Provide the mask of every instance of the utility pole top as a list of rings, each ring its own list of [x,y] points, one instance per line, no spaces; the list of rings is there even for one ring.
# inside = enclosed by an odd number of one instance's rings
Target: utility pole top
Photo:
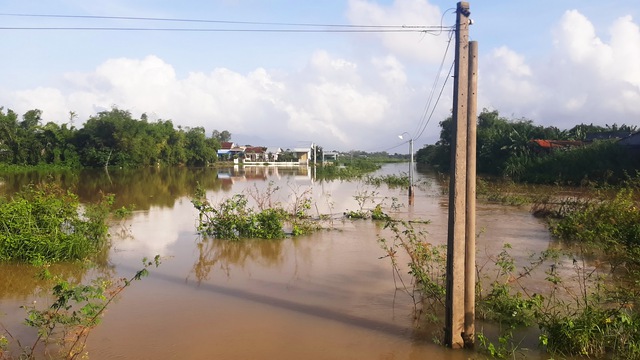
[[[468,17],[470,16],[470,13],[469,9],[470,7],[468,2],[460,2],[457,4],[457,8],[458,12],[462,14],[463,16]]]

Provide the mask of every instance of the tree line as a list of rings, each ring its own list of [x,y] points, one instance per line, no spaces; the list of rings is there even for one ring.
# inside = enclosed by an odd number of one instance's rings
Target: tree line
[[[0,107],[0,164],[22,165],[29,166],[48,164],[70,167],[104,167],[108,166],[129,167],[165,165],[205,166],[217,161],[217,151],[220,147],[221,142],[230,140],[231,134],[227,131],[214,130],[211,137],[207,137],[203,127],[175,127],[171,120],[149,121],[146,115],[142,114],[140,119],[134,119],[129,111],[122,110],[115,107],[108,111],[102,111],[90,117],[79,130],[72,125],[76,115],[70,111],[70,122],[60,125],[51,121],[42,125],[42,111],[37,109],[27,111],[21,118],[14,111]]]
[[[637,126],[612,124],[604,126],[580,124],[565,130],[552,126],[541,126],[528,119],[511,119],[501,116],[497,110],[490,111],[485,109],[478,115],[477,130],[477,171],[481,174],[505,177],[521,182],[579,185],[586,182],[617,183],[640,170],[640,157],[611,140],[589,141],[589,135],[610,133],[629,134],[639,131]],[[419,163],[428,164],[441,171],[448,172],[451,160],[451,147],[453,132],[453,121],[450,117],[440,122],[441,131],[439,140],[435,144],[427,145],[417,151],[415,160]],[[541,151],[532,139],[572,141],[574,146],[552,151]]]

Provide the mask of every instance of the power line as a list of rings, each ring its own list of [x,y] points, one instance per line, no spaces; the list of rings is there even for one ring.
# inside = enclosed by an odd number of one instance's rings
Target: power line
[[[449,37],[446,48],[443,55],[442,60],[438,69],[437,74],[434,80],[429,97],[425,105],[421,119],[418,126],[416,128],[413,139],[415,140],[419,138],[422,134],[426,128],[437,105],[438,101],[434,104],[433,109],[429,118],[425,121],[427,113],[433,99],[434,94],[449,50],[453,36],[453,31],[449,33]],[[445,15],[450,11],[456,12],[456,8],[449,8],[442,13],[441,20],[441,25],[443,24]],[[445,85],[447,80],[445,78]],[[440,93],[442,93],[442,89]]]
[[[450,74],[453,67],[453,62],[448,74],[445,78],[443,85],[429,115],[427,119],[428,109],[433,99],[437,84],[445,62],[452,39],[453,33],[450,33],[449,39],[439,68],[437,73],[438,75],[434,81],[428,101],[423,113],[420,126],[418,126],[416,134],[417,134],[413,139],[418,139],[424,132],[431,119],[439,101]]]
[[[392,145],[388,145],[389,147],[384,148],[384,150],[375,150],[377,149],[381,148],[377,146],[374,148],[368,149],[363,151],[368,153],[379,152],[387,152],[390,150],[392,150],[404,145],[408,143],[410,141],[404,141],[396,145],[391,146]]]
[[[446,27],[433,25],[372,25],[338,24],[302,23],[274,22],[239,21],[223,20],[193,19],[119,16],[77,15],[45,14],[5,13],[0,13],[0,16],[13,17],[59,18],[78,19],[128,20],[144,21],[167,22],[210,23],[233,25],[253,25],[287,27],[308,27],[315,28],[319,27],[326,28],[321,30],[295,29],[296,32],[348,32],[343,30],[337,31],[328,30],[327,28],[360,29],[369,30],[369,31],[385,29],[397,32],[427,32],[449,30],[454,28],[450,26]],[[176,28],[157,28],[101,27],[89,28],[83,27],[7,27],[0,29],[11,30],[137,30],[141,29],[146,30],[167,30],[190,31],[268,31],[283,32],[287,30],[245,29],[237,29],[233,30],[221,29],[199,29],[195,30]]]
[[[451,74],[453,70],[455,62],[452,62],[452,64],[446,77],[442,87],[439,93],[433,108],[427,120],[427,121],[421,131],[418,135],[417,138],[419,138],[422,134],[426,128],[432,117],[443,92],[448,80],[451,76]]]
[[[443,24],[445,15],[450,11],[455,11],[455,8],[449,8],[443,12],[441,17],[440,28],[445,29],[449,29],[449,33],[450,33],[446,48],[444,52],[443,56],[428,99],[426,103],[419,123],[415,130],[414,135],[409,141],[405,141],[397,145],[388,148],[384,150],[385,152],[399,147],[413,140],[414,141],[419,139],[425,130],[433,115],[438,104],[447,82],[453,68],[453,62],[450,68],[447,76],[444,81],[435,103],[428,117],[427,114],[429,111],[429,107],[433,99],[437,84],[444,65],[453,36],[455,30],[454,27],[446,27],[441,24]],[[441,33],[431,35],[440,35]]]
[[[437,30],[405,29],[400,28],[396,29],[264,29],[260,28],[252,29],[212,28],[149,28],[127,27],[0,27],[0,30],[22,30],[65,31],[165,31],[188,32],[253,32],[276,33],[426,33],[431,34]]]
[[[420,121],[415,130],[413,137],[415,139],[419,137],[423,130],[428,124],[428,120],[426,120],[427,114],[433,100],[434,96],[444,65],[450,46],[452,39],[452,34],[451,32],[437,72],[433,82],[431,90],[423,111]]]

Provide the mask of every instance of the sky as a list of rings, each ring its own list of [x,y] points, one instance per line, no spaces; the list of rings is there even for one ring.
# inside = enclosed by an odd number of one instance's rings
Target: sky
[[[454,54],[450,32],[356,33],[351,32],[175,31],[24,30],[14,28],[39,27],[196,28],[250,30],[275,28],[269,25],[101,19],[94,16],[300,24],[342,25],[449,26],[455,25],[455,1],[433,0],[199,0],[121,0],[99,1],[69,0],[0,0],[0,31],[2,51],[0,58],[0,106],[22,114],[31,109],[43,110],[42,122],[69,123],[71,110],[78,116],[72,123],[77,127],[99,112],[116,108],[129,111],[135,119],[146,113],[150,121],[171,120],[176,127],[204,127],[207,132],[228,130],[236,144],[292,148],[311,141],[327,150],[408,153],[407,138],[412,138],[416,149],[439,140],[439,122],[450,116],[452,108],[452,79],[448,74]],[[498,110],[501,115],[511,119],[530,119],[536,124],[568,129],[580,123],[640,125],[640,0],[478,0],[469,2],[471,13],[470,39],[479,43],[478,109]],[[18,16],[14,15],[61,15],[74,17]]]

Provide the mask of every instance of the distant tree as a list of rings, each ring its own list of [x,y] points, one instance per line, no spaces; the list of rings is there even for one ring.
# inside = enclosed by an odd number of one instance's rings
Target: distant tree
[[[298,160],[296,154],[289,149],[286,150],[284,150],[280,155],[279,153],[278,160],[280,162],[289,162]]]
[[[212,138],[218,140],[220,143],[225,142],[229,142],[231,139],[231,134],[228,130],[224,130],[221,132],[217,130],[213,130],[212,134]]]
[[[5,114],[2,107],[0,107],[0,148],[2,159],[10,163],[16,164],[19,156],[18,154],[20,146],[20,141],[18,131],[18,115],[9,108]]]
[[[36,165],[43,162],[42,155],[44,148],[41,137],[41,132],[42,130],[40,126],[42,111],[37,109],[27,111],[23,116],[23,120],[19,124],[17,131],[19,141],[19,145],[17,149],[17,163],[25,165]]]
[[[205,166],[216,161],[217,159],[217,154],[215,146],[218,141],[212,138],[207,139],[205,135],[205,131],[203,127],[190,128],[186,134],[185,141],[185,147],[187,159],[187,165],[194,166]]]

